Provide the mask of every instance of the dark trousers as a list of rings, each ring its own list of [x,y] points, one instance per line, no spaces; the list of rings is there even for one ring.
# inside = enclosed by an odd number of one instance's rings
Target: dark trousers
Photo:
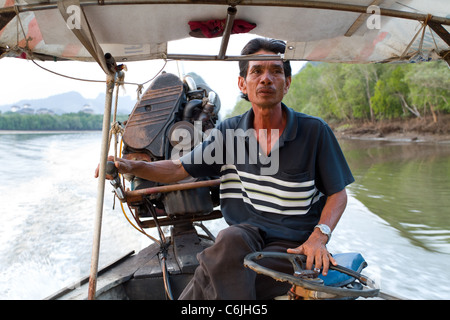
[[[270,299],[285,294],[290,289],[291,285],[285,282],[279,282],[267,276],[259,274],[250,269],[246,268],[243,264],[244,257],[251,252],[260,251],[285,252],[289,248],[296,248],[300,244],[282,240],[265,244],[258,228],[245,224],[233,225],[219,232],[214,245],[198,254],[199,265],[196,270],[193,278],[182,293],[179,299],[190,300],[239,300]],[[260,264],[278,271],[293,274],[292,265],[287,260],[266,258],[258,261]]]

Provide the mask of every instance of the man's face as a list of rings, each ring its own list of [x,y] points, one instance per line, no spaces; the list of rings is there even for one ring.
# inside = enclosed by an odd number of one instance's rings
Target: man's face
[[[271,61],[249,61],[248,69],[246,78],[239,77],[238,84],[241,91],[245,94],[247,94],[251,103],[262,108],[271,108],[279,104],[282,100],[284,96],[288,91],[291,81],[291,77],[286,78],[284,72],[282,60],[273,60]],[[254,54],[272,54],[274,53],[261,50]]]

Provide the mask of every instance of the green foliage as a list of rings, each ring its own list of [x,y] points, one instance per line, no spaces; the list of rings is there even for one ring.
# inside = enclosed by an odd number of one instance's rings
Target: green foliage
[[[0,130],[102,130],[103,115],[83,113],[83,112],[58,115],[43,114],[35,115],[20,114],[9,112],[0,114]],[[117,119],[122,122],[127,119],[127,116],[118,116]]]
[[[251,105],[247,100],[242,99],[238,101],[235,106],[231,113],[227,114],[226,117],[231,117],[245,113],[246,111],[250,109]]]
[[[322,63],[314,64],[308,63],[300,72],[293,76],[291,87],[283,102],[297,111],[321,117],[327,120],[346,120],[344,121],[387,119],[415,116],[420,117],[430,113],[450,113],[450,73],[445,62],[428,62],[419,64],[332,64]],[[248,103],[244,109],[239,101],[231,114],[236,115],[248,109]]]
[[[415,104],[425,113],[429,107],[431,112],[435,111],[450,112],[450,98],[449,100],[450,82],[449,71],[444,63],[436,63],[432,64],[418,64],[415,68],[408,71],[405,76],[410,84],[410,98],[412,103]]]
[[[405,82],[405,74],[404,70],[405,66],[397,66],[394,68],[385,68],[384,72],[376,84],[374,94],[371,100],[373,105],[374,111],[378,118],[396,118],[404,114],[401,98],[407,96],[409,90],[408,86]]]

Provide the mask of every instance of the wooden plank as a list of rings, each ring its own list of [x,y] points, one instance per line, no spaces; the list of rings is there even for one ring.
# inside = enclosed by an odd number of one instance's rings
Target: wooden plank
[[[441,24],[430,21],[429,23],[428,21],[428,26],[437,34],[438,34],[441,39],[444,40],[450,47],[450,34]]]

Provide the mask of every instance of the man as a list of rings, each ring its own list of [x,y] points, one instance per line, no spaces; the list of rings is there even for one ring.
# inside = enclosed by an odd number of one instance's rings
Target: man
[[[337,264],[325,247],[345,208],[347,199],[345,187],[354,180],[339,146],[330,128],[320,119],[295,112],[281,103],[291,84],[290,62],[278,60],[240,61],[240,73],[238,84],[243,96],[251,102],[252,108],[243,115],[224,120],[210,135],[208,139],[177,161],[168,160],[150,163],[117,159],[116,166],[121,173],[129,173],[144,179],[166,183],[176,182],[190,176],[221,176],[221,212],[230,226],[218,234],[215,244],[198,255],[199,265],[192,280],[181,295],[180,299],[270,299],[286,293],[290,285],[276,281],[244,267],[243,260],[248,253],[256,251],[275,251],[307,255],[307,268],[320,270],[326,276],[330,263]],[[257,38],[250,41],[242,51],[242,55],[284,53],[285,45],[282,41]],[[292,269],[289,262],[268,258],[263,264],[277,270],[288,272]],[[214,163],[208,158],[205,154],[213,155]]]

